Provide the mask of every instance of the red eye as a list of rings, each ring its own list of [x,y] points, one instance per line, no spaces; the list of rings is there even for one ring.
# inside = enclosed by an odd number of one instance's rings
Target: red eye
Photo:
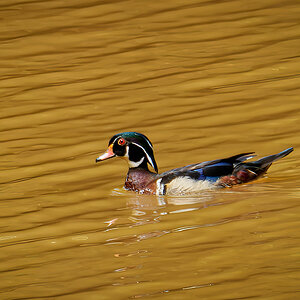
[[[126,141],[122,138],[121,137],[118,141],[118,145],[123,146],[125,145]]]

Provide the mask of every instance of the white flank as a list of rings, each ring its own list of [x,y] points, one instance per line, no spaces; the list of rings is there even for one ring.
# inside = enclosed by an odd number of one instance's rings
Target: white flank
[[[168,184],[167,185],[167,190],[166,192],[168,195],[193,194],[200,192],[203,190],[213,189],[218,187],[212,182],[198,180],[194,180],[190,178],[186,177],[177,177]]]

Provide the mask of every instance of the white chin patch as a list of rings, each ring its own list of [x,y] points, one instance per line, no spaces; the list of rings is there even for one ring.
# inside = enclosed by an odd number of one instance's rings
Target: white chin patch
[[[131,168],[135,168],[141,165],[144,160],[144,157],[142,157],[141,160],[140,160],[137,162],[132,161],[128,160],[129,167]]]

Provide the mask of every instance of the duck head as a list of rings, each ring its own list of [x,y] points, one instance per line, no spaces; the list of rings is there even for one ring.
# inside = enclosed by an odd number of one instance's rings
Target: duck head
[[[148,164],[150,164],[157,173],[158,171],[157,165],[154,156],[152,143],[150,141],[146,136],[140,133],[134,132],[124,132],[115,135],[111,138],[108,144],[108,148],[106,152],[102,155],[97,158],[96,161],[97,162],[103,161],[114,157],[118,157],[126,159],[129,165],[129,168],[135,168],[139,167],[148,170]]]

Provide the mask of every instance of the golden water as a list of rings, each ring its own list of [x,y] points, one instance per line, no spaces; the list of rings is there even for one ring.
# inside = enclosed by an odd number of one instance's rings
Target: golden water
[[[227,1],[106,1],[94,0],[56,1],[2,0],[0,4],[1,27],[0,76],[1,99],[0,114],[1,148],[0,153],[1,181],[0,208],[0,299],[274,299],[299,299],[299,214],[300,182],[299,178],[300,80],[300,4],[299,0]],[[291,146],[296,147],[294,152],[271,167],[266,177],[250,184],[229,189],[205,192],[197,197],[161,197],[138,195],[122,190],[127,167],[122,160],[111,160],[95,165],[95,158],[106,149],[109,138],[116,133],[129,130],[145,133],[154,144],[156,159],[161,171],[197,162],[224,157],[242,152],[255,151],[261,156],[278,152]]]

